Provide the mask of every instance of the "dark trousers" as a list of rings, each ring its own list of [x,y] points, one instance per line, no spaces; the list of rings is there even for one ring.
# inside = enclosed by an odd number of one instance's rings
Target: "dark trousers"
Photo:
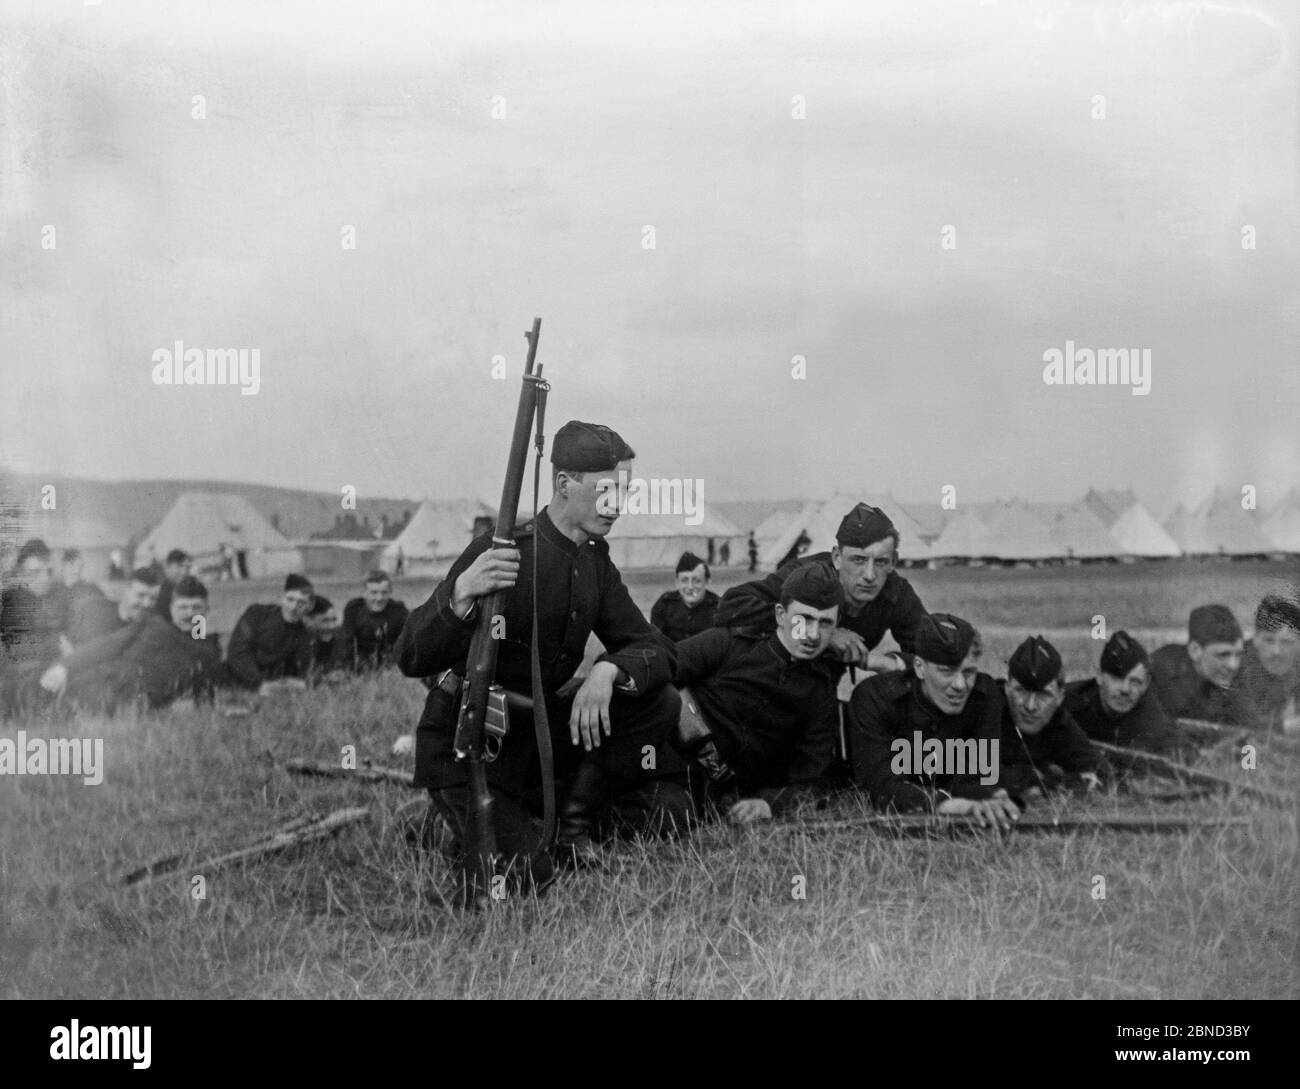
[[[685,832],[693,813],[686,785],[687,766],[670,743],[680,712],[680,696],[668,685],[641,697],[615,693],[610,704],[611,734],[590,752],[572,744],[568,724],[573,700],[548,698],[547,707],[556,781],[557,809],[562,811],[570,783],[584,760],[600,770],[604,797],[601,812],[601,832],[668,834]],[[541,845],[542,795],[540,769],[532,715],[512,710],[509,735],[502,741],[500,754],[487,768],[498,854],[502,857],[511,889],[543,888],[554,876],[553,862]],[[417,735],[416,785],[428,787],[431,801],[452,828],[457,842],[451,852],[457,865],[465,864],[465,818],[468,794],[464,768],[455,760],[452,745],[458,702],[437,687],[431,693]]]

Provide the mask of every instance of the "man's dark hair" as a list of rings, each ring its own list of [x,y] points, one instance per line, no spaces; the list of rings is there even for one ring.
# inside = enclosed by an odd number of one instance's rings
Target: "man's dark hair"
[[[81,554],[78,548],[68,548],[63,551],[62,558],[62,562],[66,564],[76,562],[81,559]]]
[[[694,571],[698,567],[702,565],[704,569],[706,582],[710,577],[708,562],[691,552],[687,551],[682,554],[675,567],[675,574]]]
[[[162,577],[156,567],[141,566],[135,569],[131,575],[131,581],[138,582],[144,585],[152,587],[157,587],[161,585]]]
[[[364,584],[391,583],[391,578],[388,573],[380,569],[373,569],[366,574],[364,578]]]
[[[323,615],[333,608],[333,604],[331,600],[322,595],[315,595],[307,615],[314,617]]]
[[[20,567],[28,559],[34,557],[44,561],[49,561],[51,557],[50,549],[41,538],[32,538],[25,542],[21,547],[16,556],[16,565]]]
[[[195,576],[186,576],[177,583],[173,591],[172,598],[173,602],[179,598],[201,598],[207,601],[208,595],[207,587]]]
[[[182,549],[174,549],[168,552],[165,561],[167,565],[178,564],[182,564],[191,560],[191,556]]]

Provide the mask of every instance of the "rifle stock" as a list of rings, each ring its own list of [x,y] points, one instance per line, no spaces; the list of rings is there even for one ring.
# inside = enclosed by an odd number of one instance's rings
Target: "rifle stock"
[[[466,763],[468,794],[466,817],[467,851],[467,903],[482,905],[488,901],[496,864],[496,847],[492,816],[493,803],[487,780],[487,765],[491,758],[487,745],[486,722],[490,687],[495,681],[499,642],[493,635],[494,621],[506,604],[508,591],[497,591],[476,603],[479,610],[470,646],[454,745],[456,757]],[[540,393],[545,389],[536,357],[542,319],[535,318],[531,331],[525,334],[529,344],[501,498],[491,548],[513,548],[519,502],[523,487],[530,433],[537,412]]]

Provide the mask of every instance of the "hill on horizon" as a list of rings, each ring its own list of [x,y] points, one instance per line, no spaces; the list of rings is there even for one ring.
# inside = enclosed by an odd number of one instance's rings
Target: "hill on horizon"
[[[378,526],[384,517],[399,524],[420,504],[418,499],[357,496],[355,511],[344,511],[341,494],[241,482],[206,479],[165,479],[122,481],[104,481],[87,478],[0,471],[5,493],[21,504],[38,505],[44,485],[55,485],[58,507],[112,526],[121,536],[123,543],[135,543],[160,521],[183,492],[230,492],[242,495],[285,536],[295,541],[331,530],[339,517],[351,513],[364,525]]]

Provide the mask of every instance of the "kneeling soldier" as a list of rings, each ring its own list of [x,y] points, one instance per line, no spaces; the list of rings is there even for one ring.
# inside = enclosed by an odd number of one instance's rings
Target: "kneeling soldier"
[[[604,539],[619,515],[609,496],[623,470],[629,471],[633,450],[610,428],[571,421],[558,430],[552,445],[554,497],[533,522],[516,530],[517,548],[492,548],[492,532],[476,537],[426,603],[413,610],[395,648],[395,660],[405,676],[436,676],[417,729],[415,785],[428,788],[434,808],[449,822],[463,851],[468,788],[465,769],[453,752],[461,689],[478,601],[498,590],[512,590],[502,614],[496,683],[527,701],[531,688],[532,627],[535,590],[540,667],[557,775],[572,777],[560,809],[558,844],[562,860],[580,859],[590,852],[596,821],[615,798],[641,788],[647,795],[647,824],[684,824],[690,813],[685,788],[665,776],[685,777],[685,765],[668,745],[679,717],[680,699],[670,683],[676,655],[672,644],[649,624],[624,585]],[[514,863],[517,877],[542,888],[553,876],[553,862],[543,849],[537,820],[541,766],[532,723],[512,709],[513,718],[498,757],[487,766],[498,850]],[[593,631],[605,648],[583,682],[575,677]],[[538,583],[532,582],[535,550]]]
[[[1114,778],[1105,756],[1094,746],[1063,704],[1065,694],[1060,653],[1040,635],[1026,639],[1014,652],[1008,664],[1008,678],[999,684],[1004,696],[1000,757],[1002,766],[1001,785],[1016,795],[1036,787],[1044,793],[1058,787],[1085,792],[1102,787]]]
[[[875,807],[903,812],[932,812],[944,815],[971,815],[982,825],[996,823],[1005,827],[1018,816],[1018,808],[998,782],[1002,699],[993,678],[977,669],[983,648],[977,631],[966,620],[938,612],[922,619],[917,632],[911,673],[876,674],[857,686],[849,702],[847,717],[853,773],[856,784],[868,792]]]
[[[836,752],[838,713],[835,682],[840,668],[823,657],[836,626],[843,594],[834,572],[818,564],[795,569],[785,581],[775,611],[777,630],[768,636],[745,635],[717,627],[677,644],[676,680],[683,698],[682,743],[685,751],[697,756],[711,784],[714,803],[724,803],[729,817],[737,823],[768,819],[817,786],[825,775]]]

